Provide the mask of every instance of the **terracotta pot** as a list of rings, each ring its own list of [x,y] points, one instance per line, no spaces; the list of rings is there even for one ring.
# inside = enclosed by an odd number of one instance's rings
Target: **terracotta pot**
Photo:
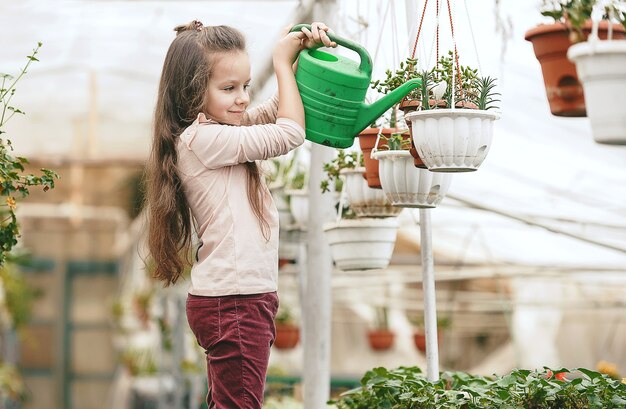
[[[298,343],[300,338],[300,330],[297,326],[289,324],[283,324],[275,323],[276,331],[276,337],[273,344],[277,349],[291,349],[295,347]]]
[[[414,343],[416,347],[421,353],[425,354],[426,352],[426,337],[425,332],[420,332],[418,331],[413,334]],[[439,347],[441,344],[441,331],[438,330],[437,338]]]
[[[542,24],[526,32],[525,39],[533,44],[535,54],[541,65],[544,82],[551,112],[554,116],[577,117],[586,117],[586,109],[582,85],[579,81],[574,63],[570,62],[567,57],[567,51],[572,44],[567,24],[555,23],[547,25]],[[613,23],[613,39],[626,39],[626,31],[622,25]],[[599,26],[598,33],[599,38],[606,39],[608,34],[608,21],[602,21]],[[583,33],[585,40],[591,31],[591,21],[584,24]]]
[[[382,189],[379,177],[379,168],[378,161],[371,158],[371,152],[375,145],[379,129],[380,128],[367,128],[359,134],[359,142],[361,150],[363,154],[364,162],[366,170],[364,176],[367,181],[369,187],[371,188]],[[398,128],[383,128],[382,133],[385,137],[390,137],[393,132],[397,132]]]
[[[390,349],[393,345],[395,337],[395,333],[389,330],[381,329],[377,329],[373,330],[369,330],[367,334],[370,347],[374,350],[381,351]]]
[[[409,130],[411,137],[411,147],[409,151],[414,159],[414,167],[422,169],[427,169],[426,165],[422,161],[418,154],[413,141],[411,125],[411,121],[406,121],[406,114],[410,112],[418,109],[421,105],[420,101],[416,100],[403,100],[399,105],[399,109],[403,111],[405,115],[405,123]]]
[[[279,269],[283,267],[285,265],[291,263],[291,260],[289,259],[283,258],[279,258],[278,263],[278,267]]]

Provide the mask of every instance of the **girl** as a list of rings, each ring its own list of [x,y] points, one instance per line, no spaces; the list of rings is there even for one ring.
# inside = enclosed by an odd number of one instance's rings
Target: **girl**
[[[153,144],[147,167],[148,176],[147,195],[149,216],[148,247],[156,266],[155,277],[169,285],[177,282],[189,260],[193,221],[200,242],[191,271],[191,280],[186,309],[189,325],[207,356],[208,388],[207,402],[209,408],[261,408],[270,348],[275,336],[274,319],[278,307],[277,288],[278,251],[278,213],[255,161],[285,154],[304,142],[304,111],[293,73],[295,60],[302,49],[320,45],[337,46],[327,36],[328,27],[321,23],[315,23],[299,32],[285,33],[274,48],[273,63],[278,84],[278,94],[263,105],[249,111],[250,64],[242,34],[233,28],[225,26],[204,27],[198,20],[175,28],[176,36],[169,48],[164,62],[155,112]]]

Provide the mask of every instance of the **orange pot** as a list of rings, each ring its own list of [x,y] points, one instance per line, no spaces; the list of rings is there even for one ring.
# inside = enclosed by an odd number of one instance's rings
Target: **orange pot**
[[[367,128],[359,134],[359,142],[362,153],[363,153],[364,163],[366,170],[364,175],[370,188],[375,188],[380,189],[382,188],[379,176],[379,164],[377,160],[371,158],[371,152],[375,145],[379,129],[380,128]],[[385,137],[390,137],[393,132],[400,131],[396,128],[383,128],[382,133]],[[379,140],[379,146],[381,143]]]
[[[416,347],[421,353],[425,354],[426,352],[426,337],[425,332],[415,332],[413,335],[414,343]],[[437,338],[438,342],[439,347],[441,343],[441,331],[438,331],[438,336]]]
[[[570,39],[570,32],[567,25],[562,23],[542,24],[526,32],[525,39],[533,44],[535,54],[541,65],[544,82],[551,112],[554,116],[577,117],[586,117],[586,110],[583,89],[579,81],[574,63],[570,62],[567,57],[567,51],[572,43]],[[622,25],[613,23],[613,39],[626,39],[626,31]],[[606,39],[608,34],[608,21],[602,21],[599,26],[598,33],[599,38]],[[591,22],[589,21],[583,26],[583,35],[585,40],[591,32]]]
[[[390,349],[393,345],[395,337],[395,333],[391,331],[382,329],[378,329],[374,330],[371,330],[367,332],[369,344],[372,349],[377,351],[386,350]]]
[[[413,141],[412,132],[412,122],[404,120],[409,130],[411,137],[411,147],[409,151],[414,159],[414,165],[416,168],[427,169],[426,165],[422,161],[418,154]],[[399,109],[403,111],[405,115],[410,112],[416,110],[422,104],[416,100],[405,100],[400,103]]]
[[[300,338],[300,332],[299,327],[289,324],[279,324],[275,324],[276,330],[276,337],[273,344],[277,349],[291,349],[295,347],[298,343]]]

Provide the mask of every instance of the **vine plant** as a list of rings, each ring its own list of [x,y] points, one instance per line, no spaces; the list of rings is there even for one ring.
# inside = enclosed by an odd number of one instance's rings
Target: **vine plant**
[[[26,73],[31,63],[38,60],[36,56],[42,44],[40,41],[37,46],[27,58],[29,60],[16,77],[0,72],[0,204],[0,267],[6,262],[10,252],[17,243],[19,235],[19,228],[16,216],[17,200],[28,196],[30,187],[42,186],[44,191],[54,187],[54,180],[59,178],[58,174],[48,169],[41,169],[41,176],[25,173],[25,166],[28,162],[27,158],[12,155],[13,147],[10,139],[6,135],[5,127],[8,121],[15,115],[24,115],[23,111],[11,105],[11,101],[16,91],[16,85]]]

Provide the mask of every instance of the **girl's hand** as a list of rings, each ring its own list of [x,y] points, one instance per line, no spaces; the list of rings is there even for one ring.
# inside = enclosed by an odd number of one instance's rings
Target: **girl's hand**
[[[331,41],[327,34],[330,30],[324,23],[318,22],[313,22],[311,25],[311,30],[304,27],[300,30],[305,34],[307,38],[303,41],[302,45],[302,49],[307,48],[311,48],[317,46],[323,45],[327,47],[336,47],[337,45],[335,42]]]
[[[325,24],[315,22],[311,24],[311,31],[303,27],[299,32],[290,32],[292,25],[287,26],[283,32],[283,36],[278,42],[273,55],[274,65],[284,63],[290,66],[294,63],[300,51],[304,49],[322,45],[329,47],[335,47],[338,45],[330,39],[326,33],[330,30]]]

